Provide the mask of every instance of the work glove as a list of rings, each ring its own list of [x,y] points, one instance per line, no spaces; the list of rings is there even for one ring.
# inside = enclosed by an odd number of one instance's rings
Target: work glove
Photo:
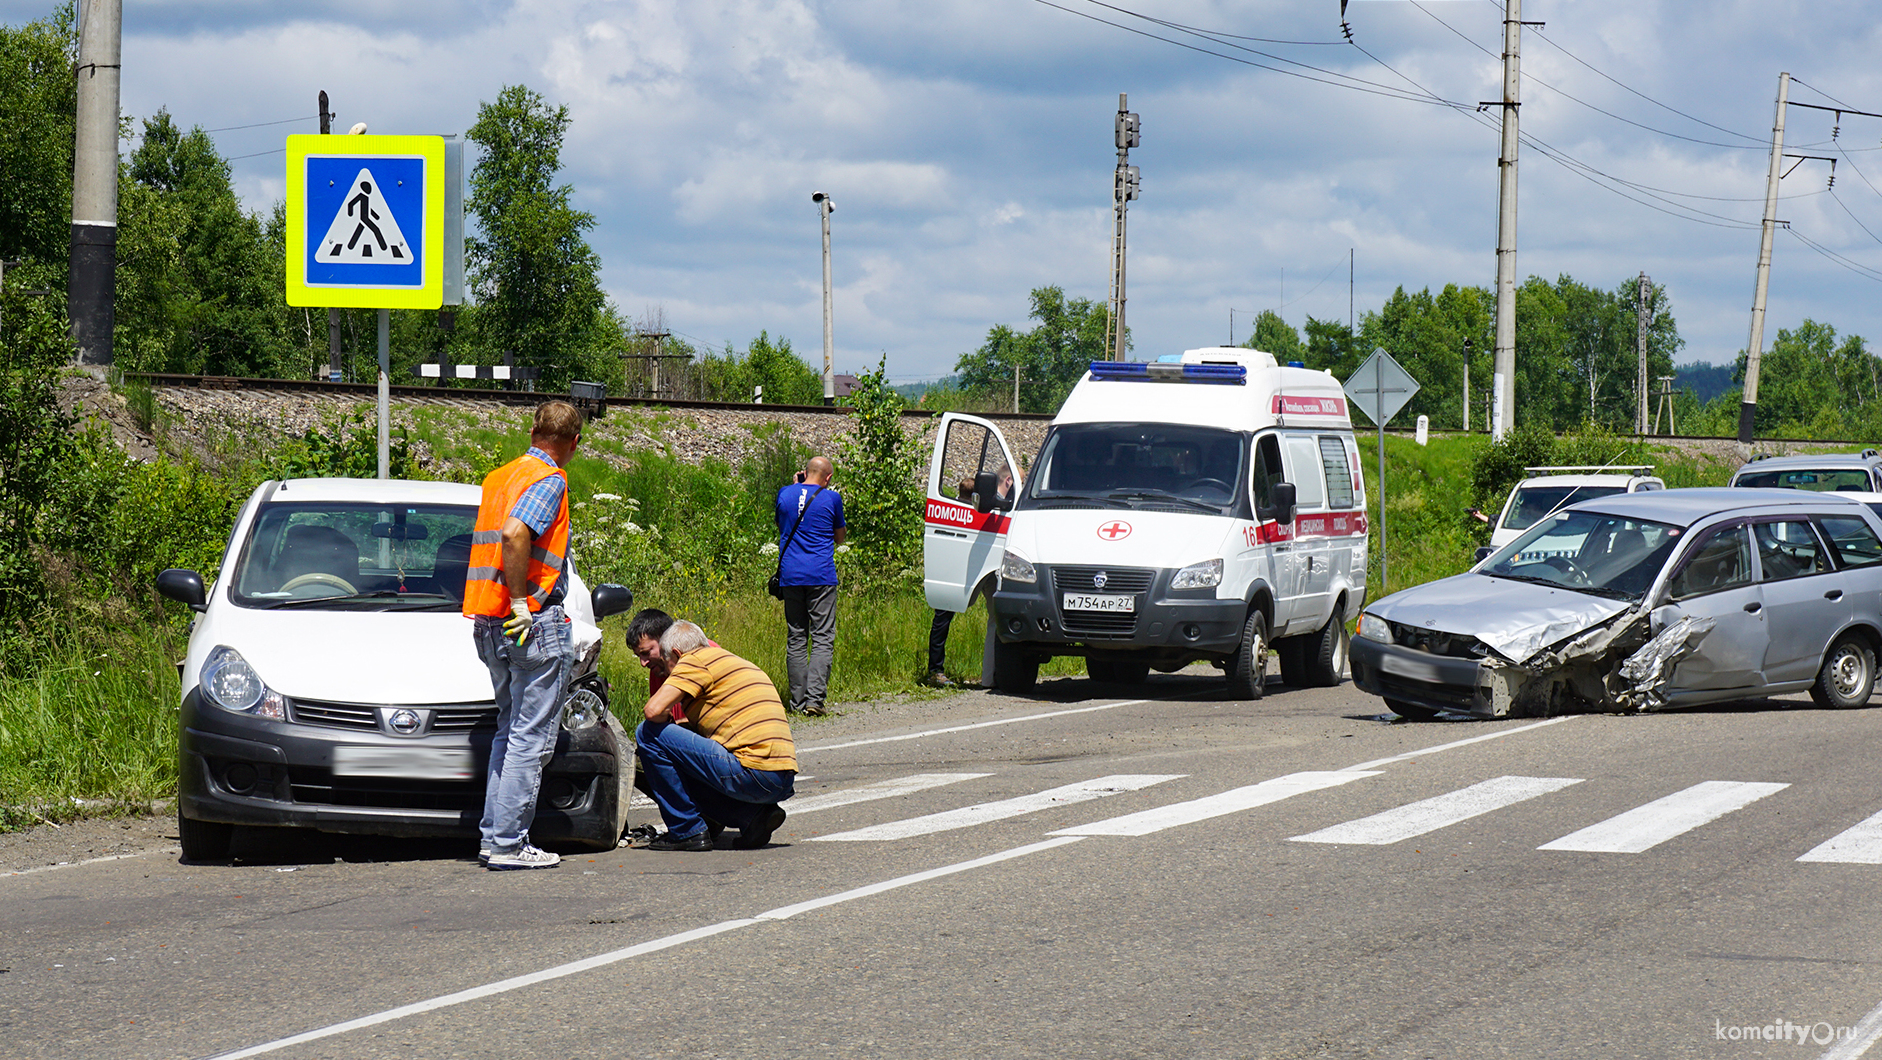
[[[529,611],[527,598],[510,598],[512,617],[505,621],[503,629],[506,636],[514,637],[518,647],[523,645],[533,624],[533,617]]]

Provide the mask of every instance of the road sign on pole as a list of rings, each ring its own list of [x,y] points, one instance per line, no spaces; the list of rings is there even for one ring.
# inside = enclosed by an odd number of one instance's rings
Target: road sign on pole
[[[445,140],[440,136],[294,135],[287,137],[286,190],[286,301],[292,306],[422,309],[439,309],[444,302],[446,166]]]
[[[1379,505],[1378,532],[1380,551],[1380,595],[1388,591],[1388,564],[1386,551],[1384,426],[1420,389],[1419,385],[1383,348],[1375,348],[1374,352],[1344,384],[1343,388],[1353,404],[1377,424],[1379,470],[1378,485]]]

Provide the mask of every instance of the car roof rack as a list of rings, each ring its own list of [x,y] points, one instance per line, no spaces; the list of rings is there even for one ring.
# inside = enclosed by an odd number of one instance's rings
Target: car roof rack
[[[1562,466],[1545,466],[1525,467],[1524,472],[1556,472],[1621,473],[1653,470],[1654,465],[1566,465]]]

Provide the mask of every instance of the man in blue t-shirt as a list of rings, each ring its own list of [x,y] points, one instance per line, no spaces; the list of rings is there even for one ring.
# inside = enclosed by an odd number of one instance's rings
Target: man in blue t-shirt
[[[780,538],[780,579],[787,623],[787,662],[790,711],[811,715],[826,715],[825,698],[834,651],[834,621],[838,579],[834,559],[835,548],[846,540],[846,527],[840,494],[830,486],[834,465],[824,455],[811,458],[796,482],[780,489],[776,502],[776,517]]]

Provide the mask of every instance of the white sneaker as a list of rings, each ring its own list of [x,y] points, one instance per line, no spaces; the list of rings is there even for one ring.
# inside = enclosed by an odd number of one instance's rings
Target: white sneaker
[[[509,853],[492,852],[485,864],[489,870],[531,869],[555,867],[561,862],[559,855],[538,849],[532,845],[525,844],[516,851]]]
[[[478,853],[477,859],[480,865],[487,865],[491,854],[490,848],[486,847],[481,847]]]

